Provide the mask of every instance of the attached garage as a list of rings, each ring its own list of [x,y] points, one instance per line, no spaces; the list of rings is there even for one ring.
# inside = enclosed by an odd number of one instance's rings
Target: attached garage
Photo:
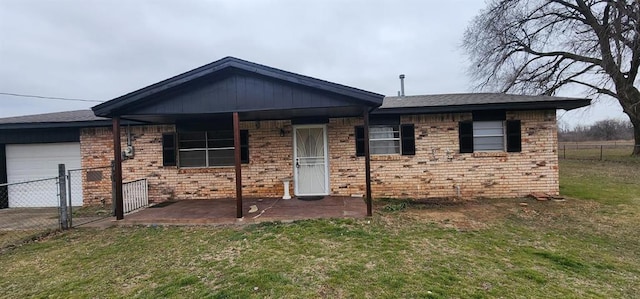
[[[65,164],[66,170],[81,169],[80,134],[80,128],[110,126],[111,120],[95,116],[91,110],[79,110],[63,112],[4,118],[0,118],[0,208],[29,207],[58,207],[58,186],[55,179],[23,184],[11,184],[15,183],[50,178],[58,177],[58,164]],[[77,170],[71,179],[71,199],[74,206],[82,206],[82,178]]]
[[[66,143],[32,144],[9,144],[5,145],[6,157],[7,181],[11,183],[24,182],[50,178],[58,176],[58,164],[65,164],[66,169],[81,169],[80,142],[68,142]],[[54,181],[44,181],[25,184],[8,186],[8,207],[58,207],[58,189]],[[72,205],[77,206],[82,205],[82,183],[73,182],[71,188]]]

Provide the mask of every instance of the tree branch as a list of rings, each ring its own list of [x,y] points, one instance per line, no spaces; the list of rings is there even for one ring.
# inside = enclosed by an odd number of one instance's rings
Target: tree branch
[[[585,86],[590,88],[594,90],[598,93],[608,95],[615,98],[618,98],[618,95],[614,92],[610,90],[605,88],[601,88],[589,83],[584,82],[575,80],[568,80],[567,83],[573,83]]]
[[[518,43],[519,46],[523,48],[520,49],[525,52],[533,55],[549,57],[554,56],[559,56],[570,59],[587,63],[598,65],[602,65],[602,60],[596,58],[580,55],[573,53],[561,51],[543,52],[536,51],[531,48],[523,43]]]

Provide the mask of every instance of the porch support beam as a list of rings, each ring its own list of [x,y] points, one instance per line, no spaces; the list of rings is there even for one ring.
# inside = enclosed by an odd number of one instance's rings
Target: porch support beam
[[[115,206],[115,215],[117,220],[122,220],[124,217],[123,201],[122,182],[122,159],[121,146],[120,123],[120,117],[115,115],[112,119],[112,125],[113,137],[114,165],[113,173],[114,179],[114,197],[112,201]]]
[[[242,186],[241,165],[241,146],[239,121],[239,117],[238,112],[234,112],[233,115],[234,144],[234,153],[235,171],[236,193],[236,199],[237,209],[236,218],[243,218]]]
[[[365,197],[367,208],[367,216],[372,216],[372,212],[371,179],[371,167],[370,163],[371,161],[370,157],[369,126],[369,110],[365,109],[363,116],[364,122],[364,143],[365,165],[365,174],[366,192]]]

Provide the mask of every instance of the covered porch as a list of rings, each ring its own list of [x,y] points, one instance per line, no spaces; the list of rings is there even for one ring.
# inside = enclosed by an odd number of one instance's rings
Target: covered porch
[[[302,200],[295,198],[287,200],[279,198],[249,198],[243,200],[243,218],[236,218],[235,215],[237,206],[234,198],[203,200],[182,200],[166,202],[128,215],[120,224],[127,225],[214,225],[245,224],[275,221],[285,222],[310,219],[331,218],[361,218],[366,217],[366,204],[363,198],[325,196],[321,199],[315,200]]]
[[[260,181],[293,179],[294,196],[324,196],[315,205],[324,207],[333,214],[318,217],[342,217],[351,213],[351,208],[338,212],[337,207],[346,205],[344,199],[334,198],[330,184],[329,152],[328,141],[330,119],[349,118],[362,120],[363,167],[357,170],[361,175],[349,175],[367,187],[359,192],[364,199],[352,199],[365,204],[360,207],[364,215],[371,215],[371,187],[368,133],[369,113],[382,104],[382,95],[284,71],[231,57],[228,57],[104,103],[93,108],[95,115],[112,118],[115,187],[114,198],[117,220],[123,219],[122,196],[123,158],[127,151],[134,153],[135,142],[130,145],[129,134],[122,134],[120,120],[130,120],[144,124],[170,126],[161,136],[150,141],[158,144],[158,149],[147,149],[161,152],[161,167],[149,167],[157,162],[149,162],[136,173],[153,177],[157,184],[150,183],[149,188],[161,185],[165,193],[173,194],[169,201],[178,201],[167,206],[175,206],[173,210],[189,210],[199,205],[200,219],[250,218],[249,207],[256,205],[259,210],[264,203],[243,198],[243,192],[250,190],[251,197],[273,197],[273,183],[269,193],[262,193]],[[279,217],[276,211],[289,211],[292,219],[316,218],[312,214],[323,209],[304,209],[305,203],[295,199],[290,201],[274,200],[279,209],[267,209],[257,218]],[[189,205],[180,201],[193,199],[196,192],[175,191],[191,183],[197,183],[199,190],[225,190],[218,194],[200,195],[199,202]],[[355,138],[351,132],[342,132],[340,138]],[[282,154],[272,159],[263,159],[275,151]],[[205,205],[212,196],[221,202]],[[207,177],[212,180],[217,175],[215,184],[206,184]],[[250,175],[243,183],[243,171],[249,171]],[[127,137],[127,148],[123,148],[123,136]],[[229,200],[231,190],[235,191],[235,199]],[[276,128],[266,127],[284,121]],[[261,144],[256,146],[255,140],[260,140]]]

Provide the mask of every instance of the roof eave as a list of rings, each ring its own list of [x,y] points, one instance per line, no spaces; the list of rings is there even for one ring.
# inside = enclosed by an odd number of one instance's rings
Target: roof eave
[[[570,110],[587,106],[591,103],[591,99],[572,99],[568,100],[531,102],[490,103],[482,104],[454,105],[440,106],[405,107],[387,108],[380,108],[374,111],[373,114],[426,114],[443,113],[466,112],[484,110],[498,110],[502,109],[507,110],[531,110],[554,109],[559,109]]]
[[[112,125],[112,120],[108,119],[103,120],[87,121],[56,122],[47,122],[25,123],[16,123],[0,124],[0,130],[34,129],[55,128],[77,128],[100,127],[107,127]],[[139,122],[131,121],[123,121],[122,124],[139,124]]]

